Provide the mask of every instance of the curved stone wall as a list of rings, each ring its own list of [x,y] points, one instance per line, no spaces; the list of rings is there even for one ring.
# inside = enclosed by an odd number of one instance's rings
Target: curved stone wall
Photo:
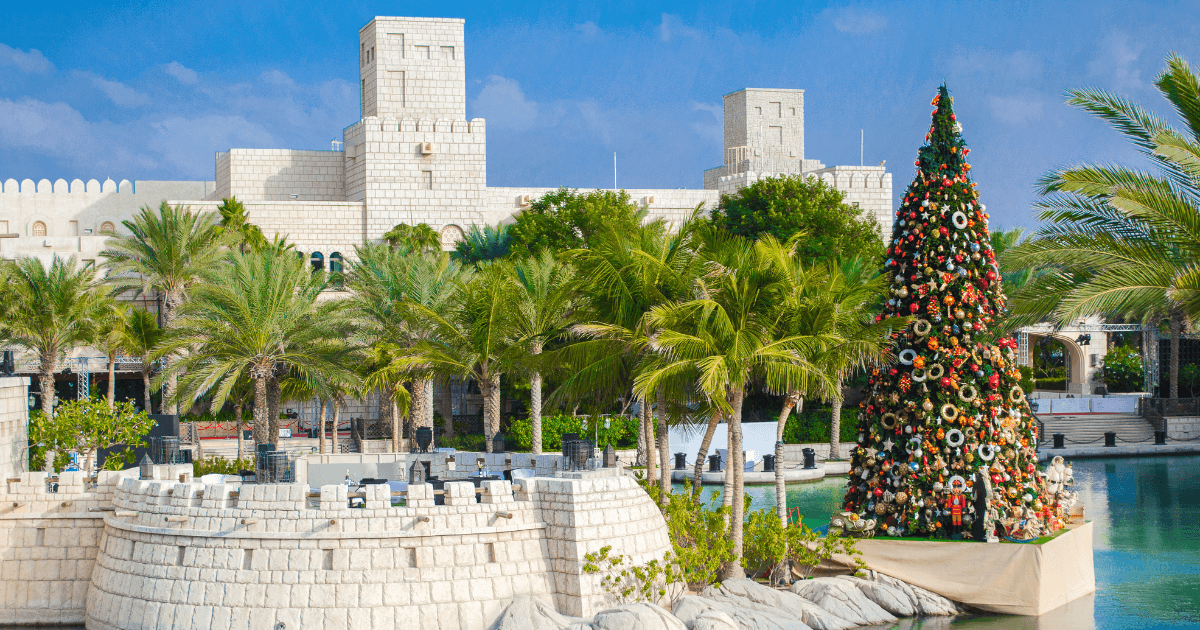
[[[284,629],[447,628],[481,630],[490,626],[512,598],[524,594],[554,599],[562,612],[581,615],[599,603],[600,594],[593,576],[580,575],[584,554],[607,544],[641,562],[661,555],[670,548],[663,519],[646,494],[628,477],[579,473],[577,479],[540,478],[520,480],[515,497],[510,482],[487,481],[479,491],[469,482],[446,483],[445,505],[434,505],[432,485],[410,486],[404,506],[393,506],[388,486],[367,486],[364,508],[348,509],[345,485],[323,486],[317,494],[301,484],[231,486],[127,479],[117,489],[100,544],[87,602],[88,629]]]

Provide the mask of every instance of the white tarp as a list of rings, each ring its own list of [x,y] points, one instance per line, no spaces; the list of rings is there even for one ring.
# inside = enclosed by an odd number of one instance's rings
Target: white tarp
[[[1094,398],[1090,399],[1092,413],[1137,413],[1137,408],[1138,398],[1134,397],[1113,397],[1109,398]]]
[[[1082,414],[1091,412],[1090,400],[1085,398],[1069,398],[1065,399],[1051,399],[1051,414]]]
[[[747,455],[746,463],[748,467],[760,459],[762,454],[774,454],[778,421],[772,422],[750,423],[742,423],[743,449]],[[671,453],[683,452],[687,454],[687,462],[689,466],[694,466],[699,448],[703,439],[706,426],[702,426],[685,431],[675,427],[669,430]],[[727,424],[718,424],[708,450],[704,457],[706,462],[709,455],[717,454],[719,450],[724,451],[727,446]]]

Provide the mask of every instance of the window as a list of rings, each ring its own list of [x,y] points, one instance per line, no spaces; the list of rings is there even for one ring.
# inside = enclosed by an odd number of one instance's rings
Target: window
[[[365,42],[360,45],[360,67],[366,66],[365,47]]]
[[[783,113],[782,110],[782,106],[780,102],[770,102],[769,104],[768,111],[775,114],[778,117],[782,117]]]
[[[441,46],[440,49],[440,56],[442,59],[453,60],[455,59],[455,48],[452,46]]]
[[[755,107],[756,114],[760,116],[762,115],[762,107]]]
[[[99,230],[101,234],[115,234],[115,227],[114,223],[109,221],[104,221],[101,225]]]
[[[421,59],[430,59],[431,55],[430,46],[426,45],[424,46],[415,46],[416,58]]]
[[[35,237],[42,237],[47,236],[47,228],[45,222],[37,221],[32,224],[31,230],[31,235]]]
[[[796,116],[796,108],[792,107],[794,108],[790,108],[791,117],[792,116]]]
[[[315,271],[324,270],[324,259],[323,255],[319,252],[312,252],[310,259],[310,264]]]
[[[338,252],[332,252],[329,257],[329,268],[331,273],[341,273],[343,270],[343,256]]]
[[[433,171],[425,171],[421,173],[422,189],[427,190],[433,190]]]
[[[783,126],[773,126],[768,128],[769,130],[768,135],[768,139],[777,143],[782,144],[783,142]]]
[[[401,59],[405,58],[404,41],[404,35],[397,33],[388,33],[387,35],[388,49],[393,59]]]

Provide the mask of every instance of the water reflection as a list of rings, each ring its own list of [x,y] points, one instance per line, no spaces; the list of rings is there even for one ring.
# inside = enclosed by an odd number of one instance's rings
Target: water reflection
[[[1200,455],[1171,457],[1094,459],[1074,461],[1075,486],[1085,504],[1088,520],[1093,521],[1094,555],[1097,593],[1039,617],[980,616],[941,620],[907,620],[890,627],[898,629],[985,628],[999,630],[1053,629],[1074,630],[1103,630],[1200,628]],[[798,507],[810,528],[823,528],[840,504],[844,490],[845,478],[831,478],[808,484],[790,484],[787,489],[788,507]],[[751,509],[772,509],[775,504],[773,486],[750,486]]]

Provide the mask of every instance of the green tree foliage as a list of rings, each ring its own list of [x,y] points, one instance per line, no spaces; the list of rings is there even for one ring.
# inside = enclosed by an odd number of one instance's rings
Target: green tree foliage
[[[1109,392],[1113,393],[1128,392],[1141,392],[1144,388],[1144,371],[1143,360],[1137,349],[1130,346],[1118,346],[1110,350],[1104,358],[1101,376]]]
[[[512,237],[507,224],[499,223],[495,226],[486,225],[481,229],[476,225],[472,225],[462,240],[457,243],[454,250],[451,254],[451,258],[461,263],[476,265],[493,260],[507,257],[510,253]]]
[[[559,451],[562,447],[562,435],[566,433],[575,433],[584,439],[597,440],[597,447],[602,448],[611,443],[616,449],[627,448],[636,444],[639,422],[637,418],[619,416],[609,417],[609,428],[604,428],[604,419],[598,416],[574,416],[563,413],[541,418],[542,438],[542,448],[551,451]],[[532,452],[533,438],[532,418],[515,418],[509,421],[509,427],[506,433],[506,446],[517,452]],[[586,429],[583,422],[587,422]]]
[[[1187,364],[1181,368],[1180,373],[1181,386],[1186,388],[1190,397],[1195,397],[1200,396],[1200,365],[1194,364]]]
[[[402,223],[395,226],[383,235],[383,240],[393,248],[401,248],[411,251],[441,250],[441,236],[431,227],[425,223],[414,225]]]
[[[143,438],[156,424],[144,411],[137,412],[132,401],[116,402],[111,408],[106,400],[98,397],[93,399],[64,402],[52,417],[43,413],[31,414],[29,429],[30,444],[40,449],[63,453],[71,450],[79,454],[83,471],[92,471],[92,459],[99,449],[120,446],[131,448],[144,446]]]
[[[883,251],[879,236],[883,231],[874,218],[857,207],[846,203],[842,192],[816,177],[792,175],[764,178],[732,195],[723,195],[718,208],[713,211],[711,219],[715,225],[734,234],[757,240],[768,233],[781,242],[787,242],[799,233],[805,236],[799,242],[799,255],[806,263],[840,257],[844,259],[859,257],[878,259]]]
[[[1038,204],[1044,227],[1014,253],[1029,265],[1048,269],[1025,288],[1013,310],[1030,320],[1048,317],[1062,324],[1093,313],[1136,318],[1153,325],[1168,318],[1171,333],[1170,398],[1178,397],[1180,337],[1187,324],[1200,319],[1200,188],[1200,79],[1184,59],[1173,53],[1167,57],[1167,67],[1154,83],[1185,125],[1178,131],[1157,115],[1121,97],[1096,89],[1070,90],[1067,102],[1108,122],[1157,168],[1152,171],[1112,164],[1085,164],[1051,171],[1037,184],[1044,197]]]
[[[260,250],[266,247],[270,244],[259,227],[249,221],[248,213],[241,202],[237,201],[235,197],[222,198],[222,202],[217,208],[220,220],[215,230],[216,234],[242,251]]]
[[[508,228],[512,238],[512,250],[519,252],[539,253],[547,250],[557,252],[587,247],[598,233],[607,226],[622,232],[631,232],[640,222],[643,214],[626,191],[597,190],[586,192],[565,188],[560,188],[535,200],[516,217],[516,222]]]

